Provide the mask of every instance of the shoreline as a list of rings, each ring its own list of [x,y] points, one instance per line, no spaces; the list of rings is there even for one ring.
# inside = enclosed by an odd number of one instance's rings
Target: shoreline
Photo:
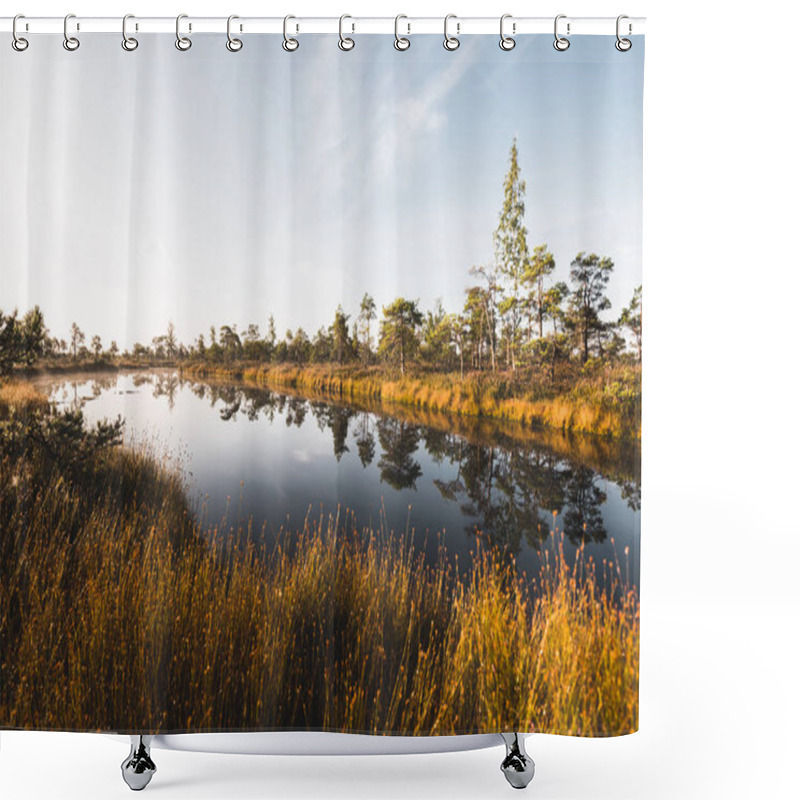
[[[318,397],[410,408],[456,417],[506,421],[520,424],[528,428],[585,434],[608,440],[641,443],[641,380],[631,387],[630,376],[611,383],[618,396],[588,381],[549,397],[532,398],[530,394],[544,387],[533,384],[528,394],[504,375],[473,373],[462,378],[454,374],[396,376],[374,367],[346,367],[277,365],[257,363],[231,365],[176,361],[149,363],[94,361],[44,365],[15,371],[12,377],[28,380],[54,375],[176,370],[181,377],[238,381],[279,390],[290,390]]]
[[[244,381],[269,388],[312,392],[325,397],[355,401],[367,401],[462,417],[508,421],[521,424],[532,429],[538,428],[593,435],[605,439],[641,442],[640,413],[635,426],[625,420],[614,402],[603,404],[592,398],[582,399],[567,391],[550,398],[532,399],[523,395],[503,377],[482,375],[460,378],[449,374],[430,376],[391,376],[377,369],[337,368],[260,365],[227,366],[204,363],[189,363],[176,367],[183,376]]]
[[[528,425],[513,420],[452,414],[447,412],[362,397],[334,396],[321,392],[284,385],[272,386],[245,378],[189,375],[183,374],[181,380],[204,383],[210,386],[233,387],[242,391],[272,391],[285,396],[349,408],[355,411],[387,416],[409,423],[456,435],[474,444],[511,448],[533,444],[566,459],[576,458],[599,473],[616,482],[637,481],[641,440],[601,437],[590,433],[564,430],[546,426]]]

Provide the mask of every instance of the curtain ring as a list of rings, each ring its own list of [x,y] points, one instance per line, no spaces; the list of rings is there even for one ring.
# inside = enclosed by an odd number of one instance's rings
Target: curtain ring
[[[179,14],[176,19],[176,40],[175,45],[178,50],[185,51],[191,48],[192,44],[192,40],[187,36],[182,36],[180,28],[181,20],[188,18],[188,14]]]
[[[28,48],[29,44],[28,40],[22,37],[20,37],[17,31],[17,24],[19,19],[25,19],[24,15],[19,14],[13,18],[12,29],[12,46],[15,51],[22,52]]]
[[[394,47],[399,51],[404,51],[408,49],[411,43],[409,38],[399,36],[399,23],[400,19],[407,19],[406,15],[400,14],[395,19],[395,38]],[[410,24],[407,24],[408,31],[410,34]]]
[[[243,43],[241,39],[233,37],[232,32],[232,21],[240,17],[236,15],[232,15],[228,17],[227,24],[227,38],[226,47],[231,52],[237,52],[241,50],[243,46]]]
[[[122,26],[122,40],[121,47],[127,51],[131,52],[137,49],[139,44],[138,40],[136,38],[128,36],[127,31],[127,20],[136,18],[132,14],[128,14],[123,17]]]
[[[554,26],[554,34],[555,38],[554,45],[555,49],[561,52],[565,51],[570,47],[570,42],[568,38],[560,36],[558,30],[558,24],[560,19],[565,19],[568,17],[564,14],[560,14],[555,17]],[[568,21],[567,26],[567,35],[570,31],[570,24]]]
[[[355,45],[354,39],[349,37],[344,37],[343,32],[343,23],[345,19],[353,19],[349,14],[343,14],[339,20],[339,40],[338,45],[341,50],[345,51],[349,51],[353,49]],[[354,32],[354,23],[351,23],[352,29]]]
[[[75,18],[76,14],[67,14],[64,19],[64,37],[63,46],[67,51],[76,51],[80,45],[80,41],[75,37],[69,35],[68,26],[69,20]]]
[[[503,14],[500,19],[500,40],[499,45],[502,50],[507,51],[514,49],[516,43],[514,38],[505,35],[504,30],[504,24],[506,19],[512,19],[512,14]],[[515,32],[515,23],[512,27],[512,32]]]
[[[450,19],[457,19],[456,14],[448,14],[444,20],[444,38],[443,47],[449,51],[456,51],[460,45],[460,40],[455,36],[450,36],[448,32],[448,24]],[[460,26],[457,22],[457,33],[458,33]]]
[[[283,36],[284,40],[282,44],[283,49],[288,52],[295,52],[299,47],[299,40],[288,36],[288,24],[289,20],[297,19],[292,15],[288,15],[284,18],[283,29]]]
[[[622,52],[626,52],[631,49],[632,45],[631,40],[620,36],[620,24],[623,19],[628,19],[628,15],[621,15],[617,18],[616,25],[616,39],[615,46],[618,51]],[[629,34],[631,29],[629,24]]]

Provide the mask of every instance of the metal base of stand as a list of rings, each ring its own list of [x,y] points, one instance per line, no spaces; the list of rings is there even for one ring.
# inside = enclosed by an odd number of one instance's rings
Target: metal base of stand
[[[131,747],[129,755],[121,766],[123,778],[128,786],[135,791],[140,791],[148,785],[156,771],[156,766],[151,757],[151,744],[154,738],[152,735],[130,735]],[[534,777],[535,764],[525,750],[523,733],[504,733],[500,735],[506,746],[506,755],[500,767],[508,782],[513,788],[524,789]]]
[[[506,746],[506,757],[501,764],[501,770],[512,787],[518,789],[524,789],[534,777],[535,767],[534,762],[525,751],[523,735],[516,733],[501,733]]]
[[[121,765],[122,775],[127,785],[134,791],[141,791],[147,786],[155,773],[157,768],[150,755],[150,745],[154,736],[138,735],[131,735],[131,748],[129,756]]]

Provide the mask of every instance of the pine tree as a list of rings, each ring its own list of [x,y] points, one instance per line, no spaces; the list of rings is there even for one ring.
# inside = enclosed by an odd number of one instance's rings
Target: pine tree
[[[529,257],[527,241],[527,230],[524,224],[526,182],[520,178],[516,137],[510,150],[509,167],[503,184],[504,194],[503,205],[498,225],[494,233],[495,264],[503,283],[503,293],[497,308],[504,320],[507,352],[506,360],[512,369],[516,369],[516,351],[524,303],[522,293]]]
[[[584,364],[590,357],[590,343],[593,337],[597,338],[598,346],[602,344],[603,337],[607,332],[607,327],[600,317],[600,312],[610,307],[610,300],[604,295],[614,264],[610,258],[580,252],[571,263],[570,276],[573,286],[570,302],[570,310],[569,321],[576,334],[582,354]]]
[[[424,318],[418,308],[416,301],[407,300],[401,297],[396,299],[393,303],[383,309],[384,318],[381,323],[380,342],[379,349],[388,359],[399,361],[401,374],[405,374],[406,363],[415,355],[419,345],[417,331]]]
[[[361,337],[362,357],[366,363],[369,363],[372,345],[371,336],[371,321],[376,318],[376,307],[375,302],[371,295],[364,293],[360,306],[360,311],[358,319],[361,327]]]

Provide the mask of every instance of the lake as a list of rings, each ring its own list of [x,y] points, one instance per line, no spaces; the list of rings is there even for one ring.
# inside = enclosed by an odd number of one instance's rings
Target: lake
[[[514,552],[519,568],[530,575],[538,571],[542,554],[553,547],[552,529],[563,535],[565,553],[570,561],[581,544],[597,563],[618,560],[622,577],[639,586],[640,454],[638,443],[622,443],[550,431],[534,431],[517,424],[421,412],[406,408],[345,404],[257,386],[184,379],[174,371],[42,377],[37,382],[60,407],[80,406],[89,422],[121,415],[125,420],[125,442],[153,448],[182,470],[193,507],[204,524],[231,530],[249,522],[254,536],[273,537],[280,528],[299,529],[307,517],[338,517],[340,523],[409,533],[432,561],[441,537],[449,557],[469,558],[479,535]]]

